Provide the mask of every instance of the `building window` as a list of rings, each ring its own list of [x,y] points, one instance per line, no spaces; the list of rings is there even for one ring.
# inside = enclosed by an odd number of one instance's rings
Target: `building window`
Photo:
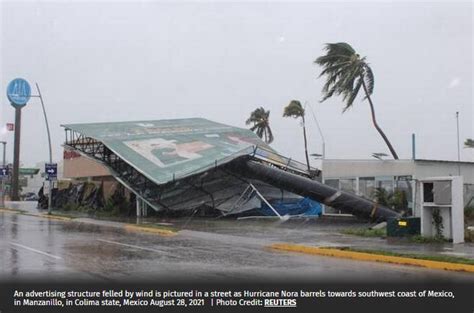
[[[356,193],[356,179],[340,179],[340,189],[344,191],[352,193]]]
[[[326,179],[324,183],[329,186],[334,188],[339,189],[339,179]]]
[[[375,193],[375,178],[373,177],[360,177],[359,180],[359,194],[365,198],[370,199],[374,199]]]
[[[392,193],[394,190],[394,184],[393,180],[380,180],[378,181],[377,182],[377,188],[382,189],[390,193]]]

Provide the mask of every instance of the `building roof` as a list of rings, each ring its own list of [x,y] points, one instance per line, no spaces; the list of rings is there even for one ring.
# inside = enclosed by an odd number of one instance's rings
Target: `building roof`
[[[398,160],[390,159],[384,159],[380,160],[376,159],[323,159],[323,161],[334,162],[364,162],[381,163],[385,162],[398,163],[421,162],[420,163],[424,162],[425,163],[430,162],[445,163],[458,164],[474,165],[474,162],[470,161],[465,161],[445,160],[423,159],[396,159]]]
[[[62,126],[68,129],[101,142],[121,158],[157,184],[161,184],[198,173],[218,165],[226,163],[240,156],[251,153],[256,145],[272,151],[256,134],[249,130],[225,125],[201,118],[140,121],[78,124],[67,124]]]
[[[418,162],[430,162],[445,163],[458,164],[474,165],[474,162],[470,161],[462,161],[446,160],[442,160],[424,159],[416,159],[413,161]]]

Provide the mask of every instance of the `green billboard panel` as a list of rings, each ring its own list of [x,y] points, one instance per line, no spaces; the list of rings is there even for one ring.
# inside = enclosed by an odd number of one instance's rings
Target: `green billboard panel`
[[[126,162],[153,181],[158,184],[162,184],[201,172],[213,167],[230,161],[240,156],[252,153],[257,146],[272,151],[259,137],[250,130],[234,127],[200,118],[184,119],[102,123],[72,124],[62,125],[67,129],[101,142]]]

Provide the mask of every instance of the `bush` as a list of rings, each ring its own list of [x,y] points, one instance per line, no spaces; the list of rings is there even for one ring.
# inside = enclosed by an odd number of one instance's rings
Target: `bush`
[[[395,189],[392,193],[382,188],[377,188],[375,191],[375,199],[377,203],[391,208],[398,212],[402,212],[408,209],[408,202],[406,192],[399,189]]]
[[[468,219],[474,219],[474,205],[470,206],[465,207],[464,212],[465,218]]]

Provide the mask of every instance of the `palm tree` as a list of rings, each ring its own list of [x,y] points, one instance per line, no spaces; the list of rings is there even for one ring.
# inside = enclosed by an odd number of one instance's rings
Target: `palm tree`
[[[323,95],[322,102],[335,95],[342,95],[345,103],[344,112],[351,107],[361,88],[363,88],[365,95],[364,99],[368,100],[370,106],[373,124],[387,145],[394,159],[399,159],[398,155],[390,142],[376,121],[374,106],[371,98],[374,88],[374,75],[365,58],[356,53],[354,49],[347,43],[342,42],[340,43],[330,43],[325,45],[326,54],[317,58],[314,62],[324,68],[319,76],[327,75],[327,79],[322,91]]]
[[[308,173],[310,170],[310,166],[307,147],[307,139],[305,125],[305,110],[302,106],[300,101],[296,100],[292,100],[284,109],[283,117],[287,117],[300,118],[302,119],[303,132],[305,153],[306,161],[308,169]]]
[[[269,123],[269,119],[270,111],[267,111],[262,107],[256,109],[251,113],[249,118],[246,121],[246,125],[253,124],[253,125],[250,129],[251,131],[255,131],[257,135],[261,138],[263,138],[266,143],[270,144],[274,139]]]
[[[467,148],[474,148],[474,140],[470,138],[467,138],[464,143],[466,149]]]

